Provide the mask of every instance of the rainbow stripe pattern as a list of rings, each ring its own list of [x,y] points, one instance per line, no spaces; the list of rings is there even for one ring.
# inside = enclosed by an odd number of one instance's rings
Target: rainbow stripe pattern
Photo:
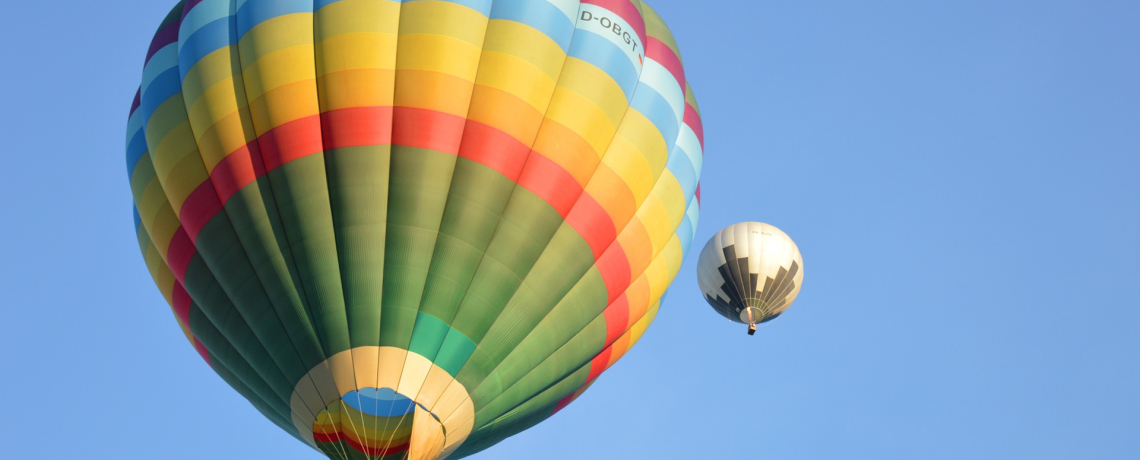
[[[210,367],[276,425],[333,458],[457,458],[472,454],[548,418],[576,398],[644,334],[693,239],[699,208],[703,134],[697,103],[685,79],[679,51],[662,19],[641,0],[186,0],[177,4],[153,36],[128,122],[126,155],[139,244],[148,268],[187,338]]]

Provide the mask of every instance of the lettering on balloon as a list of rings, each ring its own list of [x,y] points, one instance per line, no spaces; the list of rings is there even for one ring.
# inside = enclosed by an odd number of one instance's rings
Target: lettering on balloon
[[[616,44],[624,47],[627,54],[632,54],[631,59],[636,59],[637,64],[643,63],[643,47],[635,30],[619,17],[608,14],[609,10],[584,4],[579,17],[578,27],[586,26],[593,31],[609,39]]]

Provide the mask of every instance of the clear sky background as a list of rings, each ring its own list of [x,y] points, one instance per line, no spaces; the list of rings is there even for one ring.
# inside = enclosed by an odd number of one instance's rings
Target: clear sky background
[[[700,231],[656,321],[640,343],[576,402],[548,421],[473,458],[490,459],[1115,459],[1140,458],[1140,242],[1140,1],[733,1],[657,0],[653,4],[674,30],[703,113],[707,140]],[[5,2],[0,30],[0,127],[4,172],[0,187],[0,457],[10,459],[317,459],[321,456],[277,429],[210,371],[189,346],[146,271],[135,240],[124,157],[125,122],[150,37],[173,1]],[[792,235],[805,255],[804,291],[790,311],[752,336],[714,313],[700,297],[694,272],[699,248],[719,228],[746,219],[770,222]]]

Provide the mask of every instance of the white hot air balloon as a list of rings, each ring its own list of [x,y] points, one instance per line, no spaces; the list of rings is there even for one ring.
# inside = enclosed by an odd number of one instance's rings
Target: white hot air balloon
[[[706,300],[717,312],[731,320],[749,325],[749,336],[755,333],[755,325],[773,319],[785,311],[792,303],[800,291],[803,280],[803,261],[799,249],[789,236],[779,229],[766,223],[746,222],[732,225],[715,234],[702,249],[698,267],[698,282]]]

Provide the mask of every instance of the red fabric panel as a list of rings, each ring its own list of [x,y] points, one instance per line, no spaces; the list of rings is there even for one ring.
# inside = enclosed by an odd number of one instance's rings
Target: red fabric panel
[[[598,260],[616,238],[616,230],[612,220],[604,208],[592,197],[587,193],[582,193],[577,202],[566,217],[566,221],[589,245],[594,254],[595,260]]]
[[[188,196],[181,209],[179,216],[179,220],[192,242],[196,242],[198,235],[205,225],[218,213],[222,210],[222,203],[219,198],[212,180],[207,180],[201,184]]]
[[[615,301],[610,304],[604,312],[606,322],[607,334],[605,345],[608,348],[624,334],[628,326],[629,320],[629,307],[628,298],[623,294]]]
[[[518,180],[518,184],[528,189],[547,202],[565,219],[568,215],[583,189],[576,179],[566,170],[541,154],[530,155]]]
[[[632,26],[636,31],[642,43],[646,43],[646,31],[643,17],[638,9],[628,0],[582,0],[581,3],[595,5],[610,10],[619,16]]]
[[[695,132],[702,147],[702,155],[703,157],[704,141],[703,123],[697,112],[690,104],[686,104],[683,122],[691,128]]]
[[[683,92],[686,88],[684,71],[681,61],[674,51],[665,44],[654,37],[650,37],[646,46],[646,57],[650,58],[657,62],[667,69],[674,76]]]
[[[314,115],[285,123],[259,136],[257,141],[266,171],[271,171],[286,163],[317,153],[323,152],[320,117]]]
[[[513,181],[517,181],[530,152],[530,148],[513,137],[500,130],[478,122],[468,120],[465,129],[459,156],[470,159],[493,169]]]
[[[435,150],[452,154],[457,154],[466,121],[464,117],[431,110],[405,107],[394,107],[393,113],[392,144],[397,145]]]
[[[626,256],[624,251],[620,244],[613,244],[610,249],[603,254],[597,261],[596,264],[606,285],[608,293],[608,303],[613,303],[618,297],[622,295],[629,286],[631,281],[631,270],[629,261]]]
[[[392,143],[393,107],[383,107],[358,107],[341,109],[327,112],[321,114],[321,123],[324,145],[326,149],[331,149],[369,145],[386,145]]]

